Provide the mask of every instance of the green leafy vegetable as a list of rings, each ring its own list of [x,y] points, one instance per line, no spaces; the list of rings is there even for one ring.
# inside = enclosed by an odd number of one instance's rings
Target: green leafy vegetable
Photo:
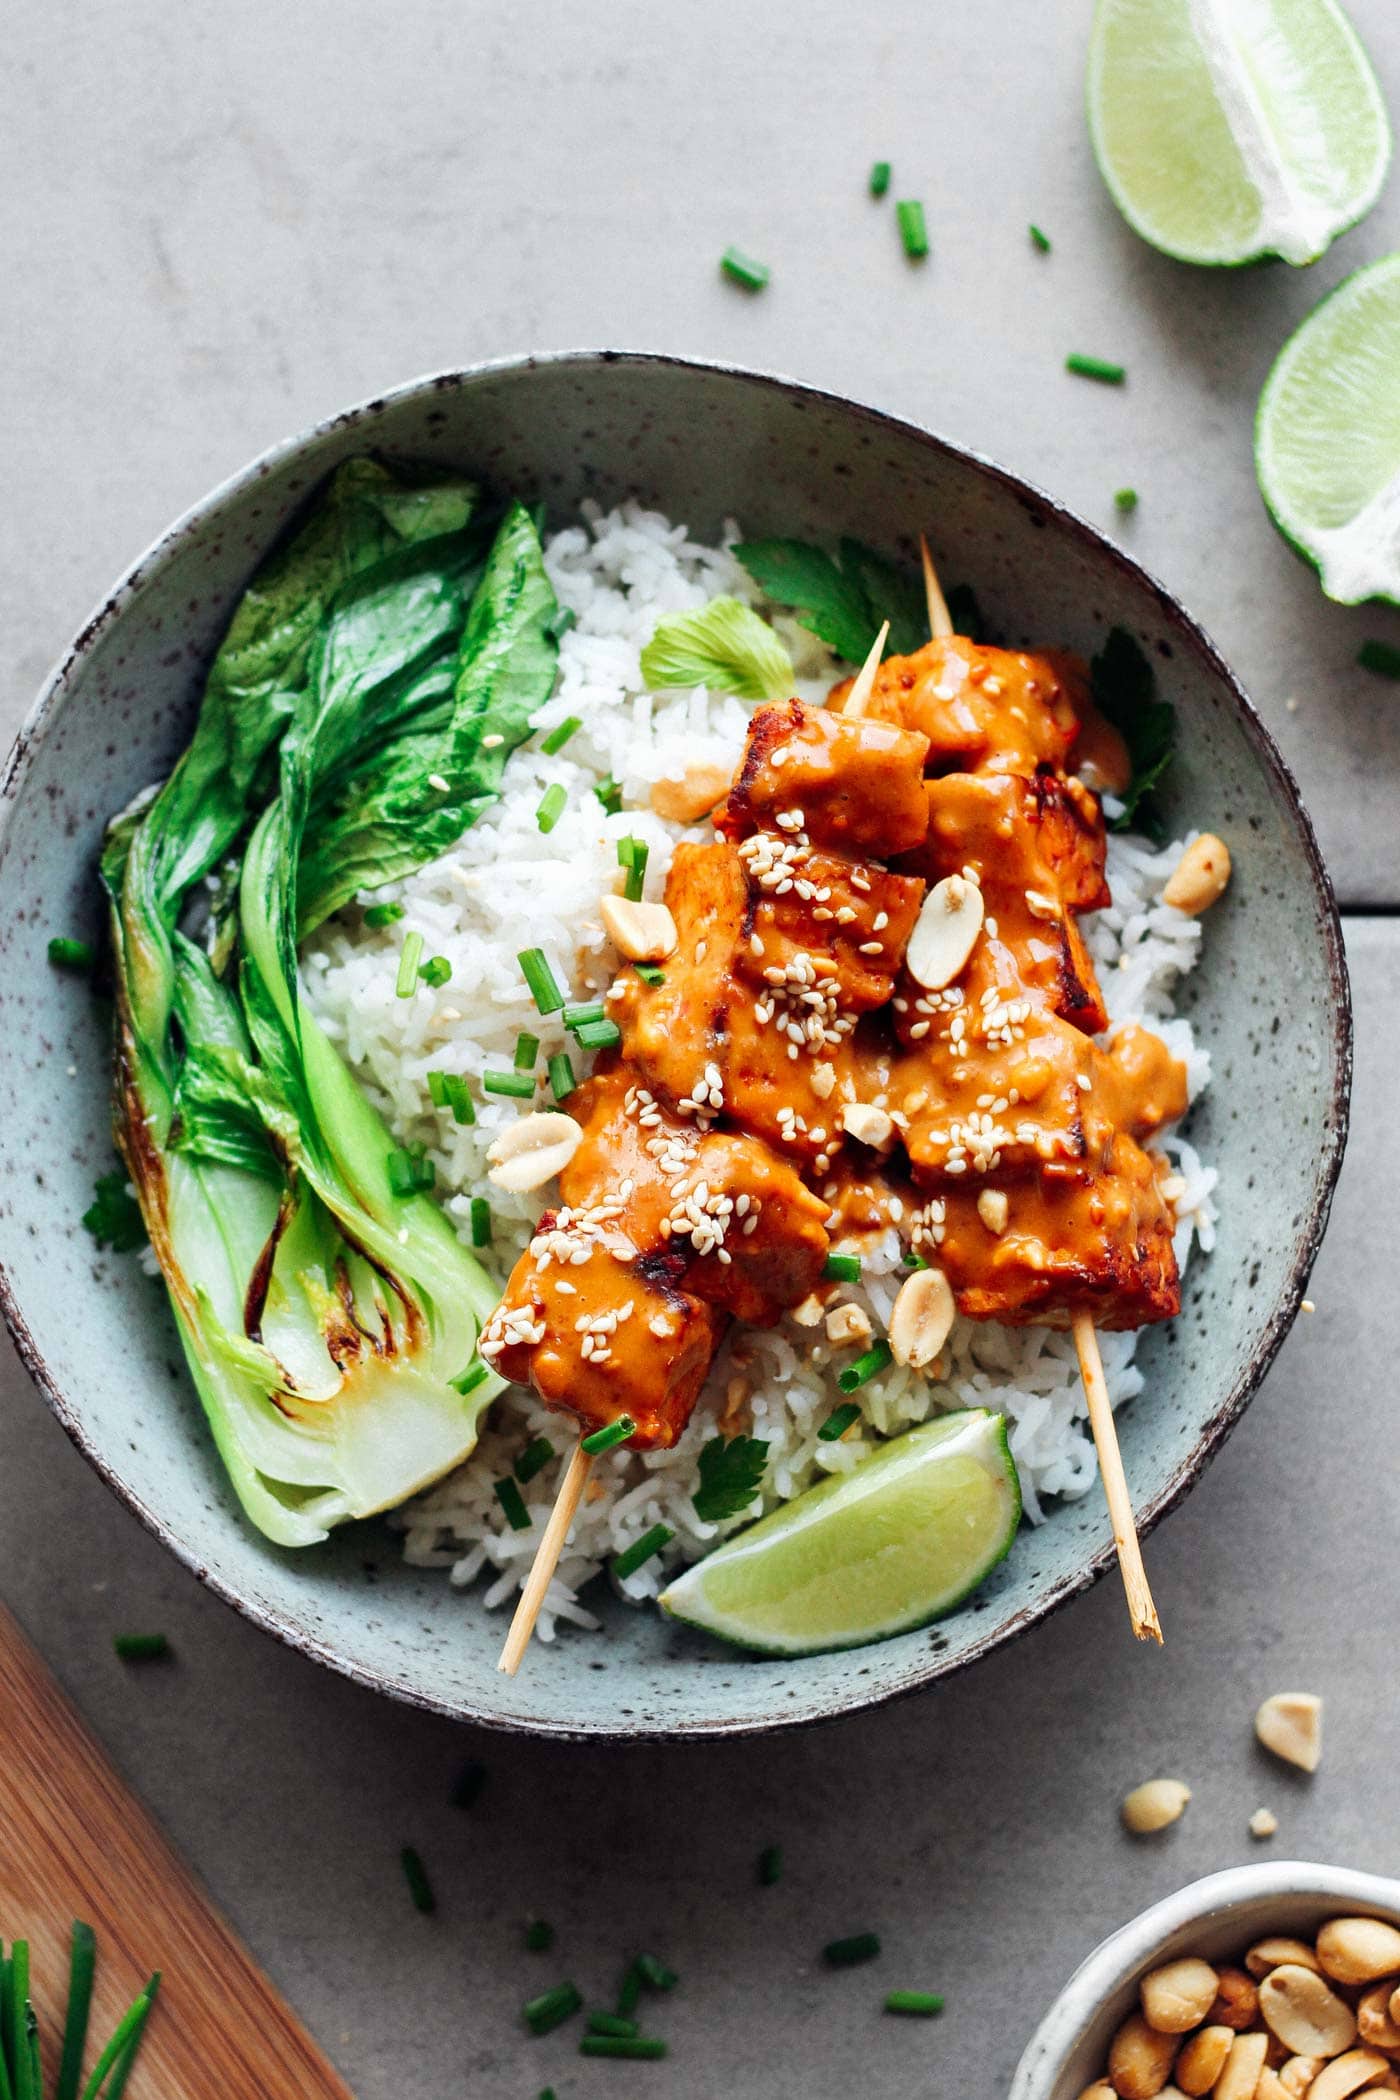
[[[748,1510],[759,1490],[767,1461],[769,1446],[765,1440],[739,1435],[729,1440],[720,1434],[708,1440],[699,1454],[700,1483],[692,1498],[696,1514],[705,1522],[719,1522]]]
[[[913,574],[861,542],[846,537],[840,543],[839,562],[823,550],[795,540],[779,539],[741,543],[733,550],[771,602],[796,609],[802,623],[849,663],[863,663],[885,618],[890,620],[889,650],[897,654],[911,653],[929,640],[923,588]]]
[[[352,461],[338,471],[301,527],[255,578],[214,661],[192,741],[168,781],[113,821],[103,857],[117,972],[117,1137],[165,1278],[189,1365],[220,1453],[247,1515],[278,1544],[306,1545],[343,1520],[393,1505],[462,1460],[500,1380],[474,1378],[476,1334],[496,1291],[425,1191],[427,1162],[409,1155],[411,1190],[386,1129],[303,1003],[296,945],[329,913],[443,852],[497,795],[504,761],[552,690],[558,650],[545,631],[555,609],[532,520],[515,504],[497,521],[482,515],[472,487]],[[206,874],[218,870],[221,896],[207,951],[190,937]]]
[[[1121,797],[1123,812],[1110,821],[1116,831],[1139,827],[1160,838],[1161,826],[1149,797],[1165,774],[1174,754],[1176,728],[1174,707],[1155,698],[1155,677],[1152,666],[1134,637],[1121,627],[1112,629],[1101,651],[1091,661],[1091,687],[1094,704],[1125,739],[1132,766],[1132,777]]]
[[[641,656],[641,672],[647,686],[658,689],[703,686],[753,701],[778,700],[791,694],[794,675],[790,659],[771,627],[752,609],[733,597],[716,597],[697,612],[662,617]]]
[[[139,1204],[129,1190],[125,1170],[116,1170],[97,1179],[93,1202],[81,1220],[99,1246],[108,1246],[116,1253],[129,1253],[147,1242],[147,1233]]]

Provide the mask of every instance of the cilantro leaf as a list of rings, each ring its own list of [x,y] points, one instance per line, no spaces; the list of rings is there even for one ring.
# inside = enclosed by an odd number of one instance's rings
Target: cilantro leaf
[[[692,1498],[696,1514],[705,1522],[718,1522],[746,1511],[757,1495],[766,1465],[769,1448],[767,1441],[741,1435],[728,1440],[720,1433],[706,1442],[699,1456],[700,1484]]]
[[[911,570],[900,567],[863,543],[850,538],[842,538],[839,551],[843,573],[863,589],[871,624],[867,652],[883,619],[890,621],[887,654],[910,655],[925,645],[929,638],[927,605],[922,582]]]
[[[1091,693],[1098,710],[1124,736],[1132,766],[1132,777],[1121,797],[1123,812],[1111,822],[1115,830],[1131,829],[1135,823],[1154,837],[1161,834],[1161,821],[1151,804],[1151,793],[1165,775],[1174,754],[1176,728],[1174,707],[1155,698],[1155,675],[1151,664],[1133,636],[1120,627],[1112,629],[1091,664]]]
[[[91,1232],[99,1247],[109,1245],[115,1253],[127,1253],[143,1245],[148,1238],[138,1203],[128,1190],[126,1173],[119,1169],[98,1178],[95,1187],[95,1200],[82,1217],[83,1224]]]
[[[741,543],[733,551],[771,601],[798,610],[801,624],[824,641],[849,663],[861,664],[873,643],[880,621],[874,617],[859,574],[847,576],[825,551],[788,538]]]
[[[775,701],[791,694],[794,672],[787,653],[770,626],[751,608],[734,598],[722,595],[696,612],[662,617],[641,656],[641,674],[649,687],[665,689],[701,685],[753,701]]]

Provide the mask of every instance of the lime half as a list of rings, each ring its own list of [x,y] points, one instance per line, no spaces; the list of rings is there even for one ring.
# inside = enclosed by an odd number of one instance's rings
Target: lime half
[[[1087,90],[1091,142],[1107,187],[1130,224],[1151,244],[1180,259],[1205,264],[1239,264],[1273,253],[1294,264],[1311,262],[1370,208],[1380,191],[1390,156],[1390,131],[1381,92],[1363,48],[1336,0],[1098,0],[1090,44]]]
[[[1019,1483],[1002,1416],[982,1409],[945,1415],[892,1439],[850,1474],[829,1478],[735,1536],[672,1583],[659,1600],[667,1613],[741,1646],[770,1653],[800,1654],[863,1644],[910,1630],[946,1612],[973,1590],[1008,1552],[1022,1512]]]
[[[1356,272],[1314,310],[1285,344],[1262,391],[1256,424],[1255,459],[1261,493],[1281,533],[1318,569],[1326,595],[1346,604],[1379,597],[1400,603],[1400,258],[1398,253]]]

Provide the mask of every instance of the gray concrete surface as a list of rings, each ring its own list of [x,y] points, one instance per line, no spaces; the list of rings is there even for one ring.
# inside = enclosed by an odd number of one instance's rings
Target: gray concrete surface
[[[1273,1850],[1400,1870],[1395,1674],[1383,1658],[1400,1610],[1390,1254],[1398,1232],[1392,1047],[1400,1020],[1400,695],[1351,667],[1363,634],[1400,639],[1400,614],[1330,608],[1264,519],[1251,478],[1250,410],[1274,349],[1317,296],[1398,238],[1400,178],[1370,220],[1310,272],[1189,273],[1139,246],[1101,193],[1082,132],[1084,5],[770,6],[401,4],[20,4],[9,24],[6,532],[0,641],[0,732],[9,736],[43,670],[116,570],[182,506],[268,441],[348,400],[430,367],[529,348],[600,341],[709,354],[790,370],[917,416],[1034,476],[1122,536],[1204,619],[1252,689],[1301,777],[1345,901],[1360,1015],[1355,1139],[1306,1318],[1232,1444],[1148,1552],[1170,1645],[1158,1656],[1132,1646],[1111,1584],[975,1674],[911,1705],[777,1743],[609,1753],[484,1739],[377,1702],[276,1648],[206,1597],[137,1529],[70,1449],[12,1361],[0,1363],[0,1589],[110,1746],[365,2100],[661,2093],[996,2095],[1043,2003],[1103,1931],[1185,1878],[1259,1852],[1244,1826],[1260,1803],[1281,1818]],[[565,1972],[602,1994],[633,1944],[664,1952],[684,1978],[660,2019],[675,2048],[664,2068],[581,2063],[568,2039],[522,2040],[514,2014],[526,1991]],[[1327,1695],[1328,1754],[1312,1782],[1266,1764],[1249,1739],[1253,1704],[1284,1683]],[[1196,1790],[1187,1818],[1159,1844],[1132,1846],[1114,1818],[1120,1792],[1156,1770],[1179,1770]],[[862,182],[877,152],[896,162],[896,192],[926,197],[936,253],[912,272]],[[881,1967],[830,1976],[813,1959],[825,1938],[873,1924],[886,1940]],[[1400,109],[1400,17],[1382,0],[1352,7]],[[112,1629],[165,1626],[179,1661],[137,1674],[112,1659]],[[770,291],[751,300],[716,279],[715,257],[733,239],[774,264]],[[882,2020],[877,1995],[897,1983],[947,1990],[939,2025]],[[436,1920],[408,1911],[396,1858],[417,1842],[442,1895]],[[1131,380],[1118,394],[1064,376],[1066,349],[1124,358]],[[488,1763],[489,1788],[471,1814],[446,1806],[464,1757]],[[526,1957],[518,1922],[535,1910],[558,1926],[555,1954]],[[754,1889],[754,1853],[780,1840],[788,1860],[779,1888]],[[1132,522],[1114,521],[1111,490],[1131,480],[1143,496]],[[1054,255],[1037,259],[1024,238],[1031,216],[1052,232]]]

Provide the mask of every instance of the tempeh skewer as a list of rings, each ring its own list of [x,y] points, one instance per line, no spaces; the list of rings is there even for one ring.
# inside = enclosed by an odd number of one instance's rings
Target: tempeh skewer
[[[1093,1319],[1088,1311],[1078,1310],[1072,1315],[1072,1328],[1096,1451],[1134,1637],[1161,1645],[1164,1638],[1147,1577]],[[931,636],[936,640],[953,635],[954,628],[924,533],[919,540]]]

